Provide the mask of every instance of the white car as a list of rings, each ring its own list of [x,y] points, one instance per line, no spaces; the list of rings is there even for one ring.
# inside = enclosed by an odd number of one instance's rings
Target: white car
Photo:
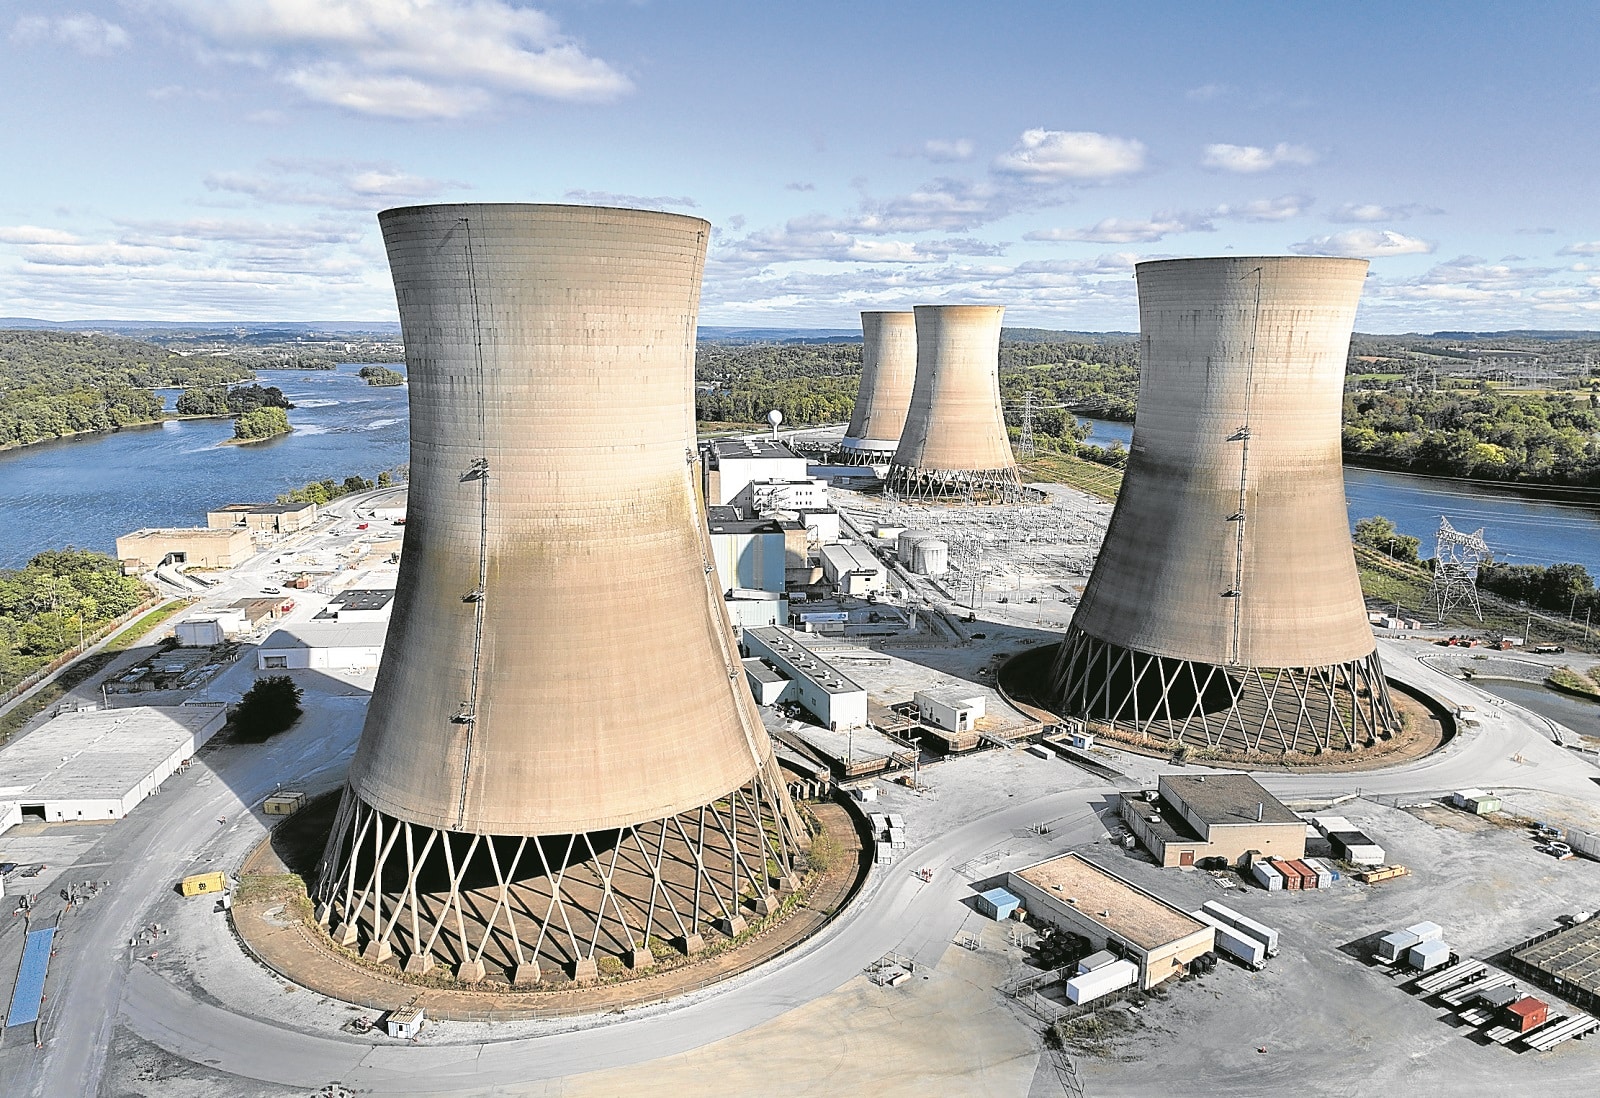
[[[265,586],[261,589],[264,594],[276,595],[282,593],[282,589],[274,586]]]

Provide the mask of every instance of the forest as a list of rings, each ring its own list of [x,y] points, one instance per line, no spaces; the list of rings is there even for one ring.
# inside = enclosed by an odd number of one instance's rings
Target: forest
[[[105,553],[69,548],[38,553],[21,569],[0,569],[0,692],[7,689],[109,621],[141,605],[151,594],[141,581],[123,575],[119,563]]]
[[[175,409],[179,415],[207,416],[240,415],[260,407],[271,407],[288,410],[294,407],[278,387],[252,384],[230,387],[204,387],[185,389],[176,402]]]
[[[150,389],[158,387],[220,387],[252,377],[250,369],[227,357],[190,358],[171,352],[149,342],[122,337],[50,331],[0,330],[0,450],[85,432],[104,431],[161,419],[162,399]]]

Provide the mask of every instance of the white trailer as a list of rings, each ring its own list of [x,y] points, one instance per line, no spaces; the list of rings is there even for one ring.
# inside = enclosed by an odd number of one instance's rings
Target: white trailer
[[[1064,986],[1068,999],[1074,1003],[1085,1003],[1137,983],[1139,976],[1139,966],[1131,961],[1122,959],[1078,975],[1065,982]]]
[[[1284,876],[1268,862],[1264,860],[1254,862],[1251,871],[1256,881],[1265,889],[1269,891],[1275,891],[1282,890],[1284,886]]]
[[[1600,861],[1600,835],[1573,829],[1568,829],[1565,841],[1574,852]]]
[[[1382,937],[1377,944],[1376,955],[1383,962],[1394,963],[1400,960],[1413,947],[1423,941],[1417,934],[1402,930],[1393,932]]]
[[[1279,942],[1278,931],[1246,916],[1216,901],[1207,901],[1201,909],[1214,918],[1263,943],[1269,956],[1275,956],[1279,951]]]
[[[1195,918],[1213,927],[1215,931],[1215,941],[1217,948],[1254,969],[1259,969],[1264,966],[1268,953],[1267,944],[1230,925],[1203,908],[1192,913]]]

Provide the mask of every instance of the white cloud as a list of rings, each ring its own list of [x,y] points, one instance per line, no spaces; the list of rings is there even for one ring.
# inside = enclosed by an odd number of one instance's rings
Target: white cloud
[[[1354,257],[1382,257],[1412,254],[1431,254],[1435,248],[1434,243],[1388,230],[1368,230],[1362,229],[1311,238],[1291,246],[1296,253],[1311,255],[1330,255]]]
[[[502,0],[151,0],[180,17],[210,51],[265,70],[311,99],[362,114],[406,118],[453,118],[485,110],[507,95],[579,101],[608,101],[632,90],[631,81],[606,62],[588,55],[545,13]]]
[[[53,245],[78,243],[79,238],[74,234],[59,230],[28,225],[0,227],[0,243],[6,243],[24,245]]]
[[[563,196],[564,201],[588,205],[655,210],[662,211],[674,208],[699,208],[696,200],[688,196],[645,196],[614,192],[581,190],[568,190]]]
[[[1305,146],[1286,143],[1279,143],[1271,148],[1228,144],[1210,144],[1205,147],[1201,164],[1206,168],[1241,173],[1257,173],[1285,165],[1305,166],[1314,163],[1317,159],[1314,151]]]
[[[1002,245],[966,238],[954,238],[918,241],[865,239],[837,229],[798,226],[792,222],[782,230],[754,232],[745,237],[719,244],[713,251],[712,262],[727,272],[761,270],[778,263],[821,261],[852,263],[927,263],[945,260],[954,255],[998,255],[1004,250]]]
[[[813,214],[793,219],[787,224],[791,230],[811,231],[828,230],[871,235],[926,232],[967,232],[1018,211],[1056,204],[1059,200],[1035,188],[986,180],[938,178],[909,193],[882,199],[864,199],[856,213],[843,216]]]
[[[1197,102],[1206,102],[1214,100],[1229,94],[1232,90],[1229,85],[1218,83],[1209,83],[1186,90],[1185,97],[1190,100]]]
[[[1149,219],[1107,218],[1090,227],[1079,229],[1048,229],[1032,231],[1024,234],[1024,239],[1038,241],[1068,241],[1119,244],[1155,242],[1170,234],[1214,231],[1214,227],[1204,218],[1189,213],[1156,214]]]
[[[75,13],[60,17],[26,16],[19,18],[14,25],[11,34],[12,40],[25,44],[49,42],[66,46],[88,56],[103,56],[123,48],[129,43],[129,36],[123,28],[91,14]]]
[[[1557,251],[1557,255],[1584,256],[1593,256],[1600,255],[1600,241],[1591,241],[1589,242],[1578,242],[1564,246]]]
[[[1093,132],[1032,129],[1023,133],[1015,146],[994,162],[996,172],[1035,181],[1060,182],[1105,180],[1137,173],[1145,167],[1145,147],[1141,141]]]
[[[1308,195],[1285,195],[1270,199],[1259,199],[1236,205],[1221,205],[1211,212],[1213,217],[1255,222],[1276,222],[1289,220],[1304,214],[1314,200]]]
[[[966,161],[971,159],[976,148],[970,139],[961,138],[952,140],[938,139],[931,139],[924,142],[921,153],[927,160],[938,163]]]
[[[252,172],[229,171],[212,173],[203,182],[212,191],[243,196],[271,204],[363,210],[433,198],[446,191],[464,188],[467,184],[416,176],[388,165],[365,162],[275,160]]]
[[[1437,208],[1414,203],[1391,206],[1367,203],[1344,203],[1329,213],[1328,220],[1335,222],[1347,222],[1366,223],[1409,219],[1413,216],[1439,214],[1443,212]]]

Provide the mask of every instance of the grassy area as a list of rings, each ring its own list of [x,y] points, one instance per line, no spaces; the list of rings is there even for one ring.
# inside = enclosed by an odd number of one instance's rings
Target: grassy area
[[[194,604],[195,599],[179,599],[159,607],[132,622],[109,640],[103,651],[110,653],[120,653],[132,647],[147,633],[162,623],[175,616]]]
[[[1065,484],[1108,501],[1115,499],[1124,475],[1122,470],[1060,453],[1039,451],[1032,457],[1019,462],[1024,474],[1024,481],[1058,483]]]
[[[698,421],[697,426],[697,434],[702,437],[709,437],[723,435],[740,435],[769,430],[771,425],[765,422],[755,423],[747,423],[716,421]]]
[[[1564,666],[1552,670],[1547,681],[1571,693],[1578,694],[1600,701],[1600,667],[1594,668],[1585,674]]]

